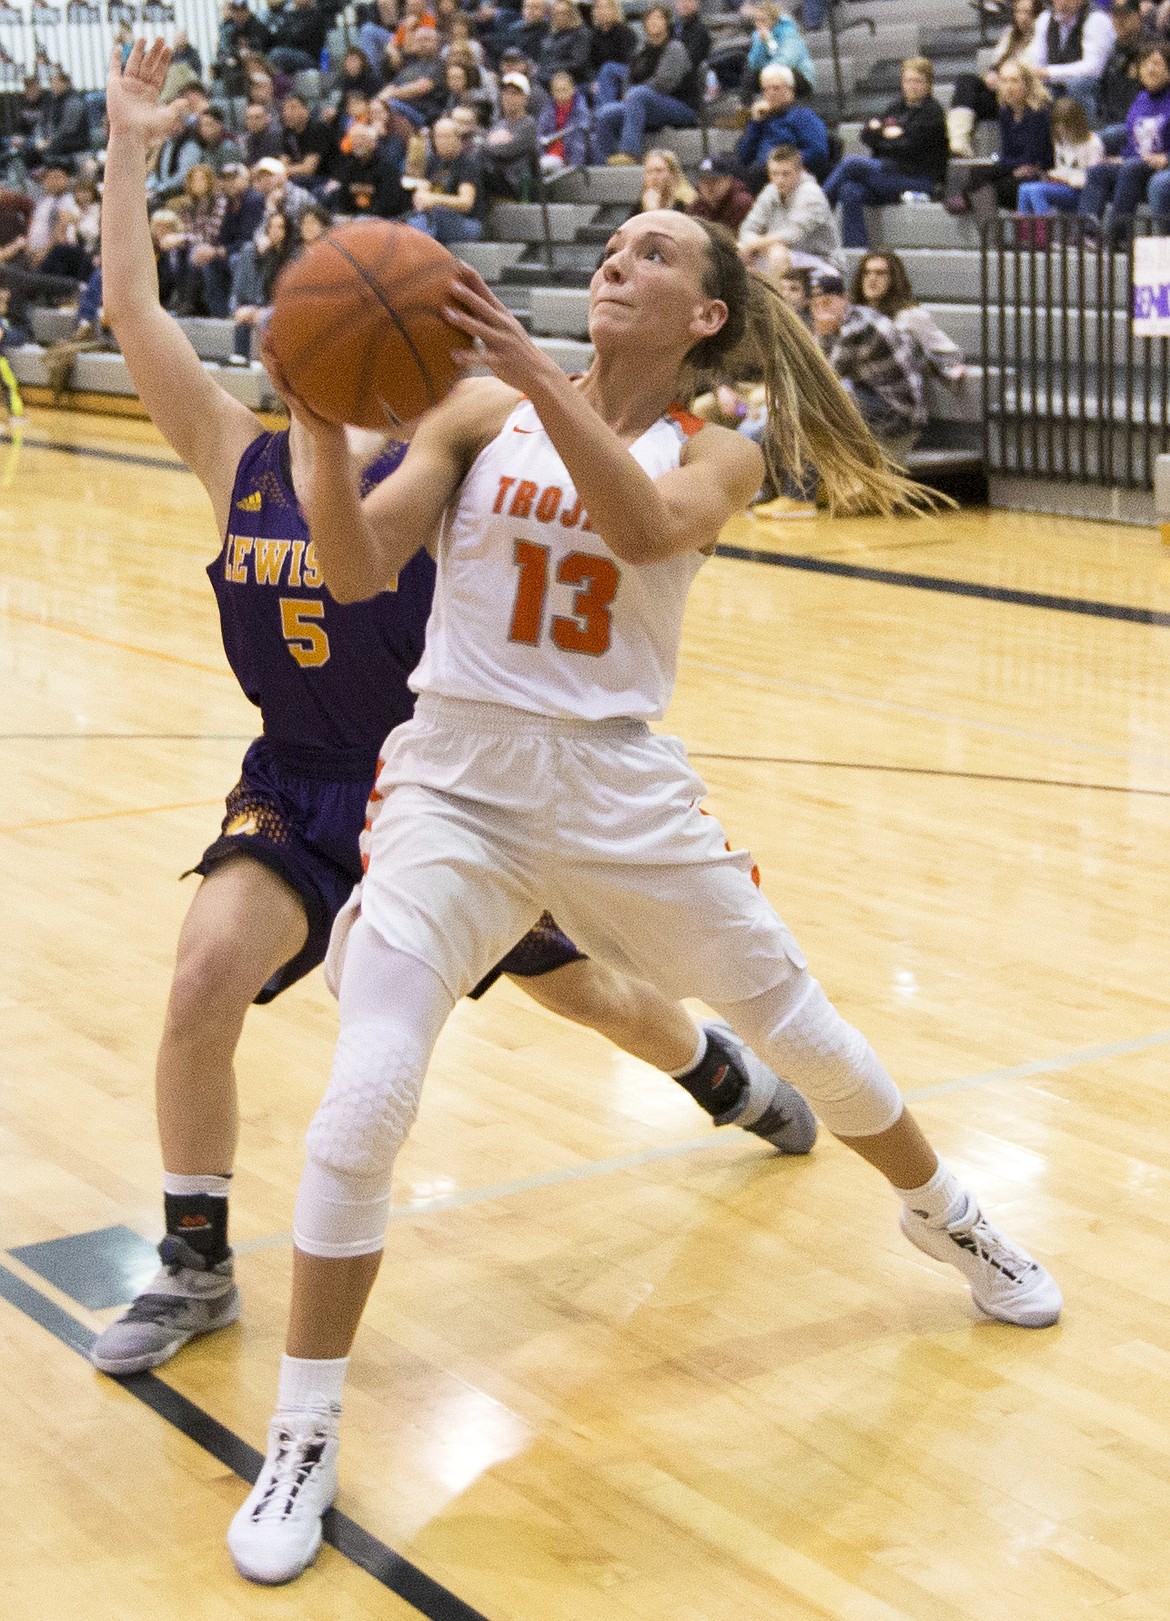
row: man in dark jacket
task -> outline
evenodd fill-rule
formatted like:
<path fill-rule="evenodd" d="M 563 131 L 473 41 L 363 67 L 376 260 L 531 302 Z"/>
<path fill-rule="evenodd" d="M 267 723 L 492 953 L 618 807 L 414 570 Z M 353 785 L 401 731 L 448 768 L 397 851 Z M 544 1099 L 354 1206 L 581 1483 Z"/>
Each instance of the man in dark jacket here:
<path fill-rule="evenodd" d="M 35 143 L 40 161 L 72 157 L 87 150 L 89 142 L 88 124 L 83 97 L 73 86 L 69 76 L 63 69 L 55 68 L 51 76 L 49 104 Z"/>
<path fill-rule="evenodd" d="M 550 15 L 550 26 L 542 44 L 536 63 L 537 77 L 547 87 L 557 71 L 567 71 L 577 84 L 583 82 L 588 78 L 591 37 L 573 0 L 553 0 Z"/>
<path fill-rule="evenodd" d="M 1115 32 L 1115 42 L 1105 65 L 1098 92 L 1098 114 L 1102 128 L 1100 132 L 1108 152 L 1114 151 L 1109 137 L 1112 132 L 1118 145 L 1124 141 L 1123 130 L 1129 110 L 1141 87 L 1138 78 L 1138 66 L 1143 50 L 1149 42 L 1139 0 L 1117 0 L 1110 13 Z"/>
<path fill-rule="evenodd" d="M 329 24 L 328 14 L 316 6 L 313 0 L 287 0 L 276 17 L 272 32 L 272 44 L 267 53 L 271 66 L 279 72 L 293 74 L 302 71 L 319 68 Z"/>
<path fill-rule="evenodd" d="M 902 64 L 902 95 L 861 130 L 861 138 L 875 155 L 871 157 L 850 156 L 840 161 L 823 186 L 831 205 L 842 204 L 842 239 L 846 247 L 868 247 L 864 207 L 898 201 L 904 193 L 938 196 L 945 184 L 948 148 L 945 114 L 932 94 L 933 70 L 926 58 L 911 58 Z"/>
<path fill-rule="evenodd" d="M 831 167 L 828 129 L 820 117 L 810 106 L 797 104 L 795 73 L 786 64 L 772 63 L 764 67 L 760 75 L 760 94 L 752 106 L 749 121 L 736 147 L 735 156 L 753 194 L 757 194 L 767 182 L 766 164 L 771 151 L 782 146 L 795 147 L 801 154 L 804 166 L 818 181 L 824 181 Z"/>
<path fill-rule="evenodd" d="M 407 206 L 407 196 L 401 185 L 401 170 L 377 151 L 378 139 L 372 125 L 354 122 L 348 133 L 351 151 L 338 160 L 336 184 L 327 188 L 325 201 L 343 214 L 395 218 L 403 214 Z"/>

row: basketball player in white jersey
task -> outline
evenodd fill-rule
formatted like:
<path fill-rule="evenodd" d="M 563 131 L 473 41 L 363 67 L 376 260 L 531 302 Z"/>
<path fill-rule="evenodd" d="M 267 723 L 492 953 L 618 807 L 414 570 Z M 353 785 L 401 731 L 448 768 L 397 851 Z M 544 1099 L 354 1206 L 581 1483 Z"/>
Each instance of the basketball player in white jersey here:
<path fill-rule="evenodd" d="M 809 972 L 798 944 L 754 884 L 750 856 L 730 850 L 678 742 L 647 730 L 669 703 L 686 591 L 725 523 L 761 486 L 765 457 L 742 435 L 690 420 L 675 406 L 693 373 L 751 349 L 765 376 L 770 409 L 765 451 L 778 478 L 813 461 L 834 504 L 890 511 L 908 492 L 884 461 L 812 340 L 767 284 L 745 272 L 729 235 L 675 212 L 646 212 L 617 230 L 591 283 L 592 369 L 576 384 L 543 355 L 474 272 L 464 271 L 451 314 L 495 376 L 466 381 L 424 419 L 401 467 L 362 502 L 343 434 L 296 406 L 314 441 L 306 510 L 327 583 L 343 602 L 379 591 L 420 544 L 437 545 L 438 579 L 414 718 L 389 739 L 371 806 L 365 881 L 335 926 L 327 966 L 340 999 L 340 1034 L 328 1090 L 310 1128 L 294 1223 L 296 1248 L 290 1328 L 265 1466 L 227 1537 L 239 1570 L 254 1581 L 288 1581 L 314 1559 L 336 1486 L 340 1397 L 352 1340 L 381 1256 L 394 1157 L 412 1122 L 432 1046 L 453 1004 L 547 906 L 588 953 L 651 980 L 670 996 L 699 995 L 807 1096 L 828 1128 L 883 1174 L 901 1196 L 903 1232 L 921 1249 L 960 1268 L 985 1314 L 1035 1328 L 1059 1317 L 1061 1293 L 1045 1270 L 985 1220 L 974 1197 L 939 1160 L 864 1037 L 841 1019 Z"/>

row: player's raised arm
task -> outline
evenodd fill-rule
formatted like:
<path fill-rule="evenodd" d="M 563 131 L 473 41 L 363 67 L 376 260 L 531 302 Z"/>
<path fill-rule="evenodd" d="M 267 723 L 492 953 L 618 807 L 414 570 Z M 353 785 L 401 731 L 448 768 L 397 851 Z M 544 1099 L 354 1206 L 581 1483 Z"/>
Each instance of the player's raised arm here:
<path fill-rule="evenodd" d="M 148 413 L 176 452 L 200 479 L 211 497 L 221 533 L 225 524 L 235 474 L 242 451 L 263 429 L 257 417 L 210 378 L 181 328 L 161 307 L 146 205 L 146 162 L 148 147 L 171 130 L 174 114 L 158 102 L 172 53 L 161 40 L 148 46 L 137 40 L 123 69 L 120 48 L 113 49 L 107 86 L 109 132 L 102 214 L 103 304 L 138 393 Z"/>

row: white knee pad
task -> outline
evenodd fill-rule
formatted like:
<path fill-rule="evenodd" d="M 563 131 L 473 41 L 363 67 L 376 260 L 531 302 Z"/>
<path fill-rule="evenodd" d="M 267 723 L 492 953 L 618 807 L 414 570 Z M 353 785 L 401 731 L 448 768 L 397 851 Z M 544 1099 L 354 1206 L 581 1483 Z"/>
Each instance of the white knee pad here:
<path fill-rule="evenodd" d="M 904 1109 L 901 1093 L 863 1035 L 845 1021 L 829 1001 L 818 982 L 803 969 L 774 990 L 721 1011 L 774 1070 L 802 1092 L 830 1131 L 841 1138 L 875 1135 L 894 1125 Z"/>
<path fill-rule="evenodd" d="M 382 1247 L 389 1204 L 393 1162 L 415 1118 L 429 1052 L 398 1020 L 367 1018 L 343 1026 L 338 1039 L 329 1086 L 307 1133 L 307 1162 L 298 1193 L 294 1218 L 294 1239 L 305 1253 L 331 1258 L 370 1253 Z"/>

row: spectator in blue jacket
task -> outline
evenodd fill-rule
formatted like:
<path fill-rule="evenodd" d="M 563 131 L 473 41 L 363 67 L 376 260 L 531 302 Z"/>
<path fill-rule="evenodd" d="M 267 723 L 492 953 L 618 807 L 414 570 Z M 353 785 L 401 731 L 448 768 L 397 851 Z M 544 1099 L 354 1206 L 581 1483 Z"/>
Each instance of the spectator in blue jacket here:
<path fill-rule="evenodd" d="M 1148 47 L 1140 58 L 1139 77 L 1142 88 L 1129 111 L 1126 122 L 1127 138 L 1121 157 L 1110 159 L 1091 168 L 1081 195 L 1079 214 L 1095 221 L 1108 214 L 1111 229 L 1131 217 L 1141 202 L 1146 199 L 1156 217 L 1170 216 L 1170 46 L 1159 44 Z"/>
<path fill-rule="evenodd" d="M 538 114 L 536 126 L 541 168 L 544 173 L 556 173 L 559 169 L 580 167 L 588 164 L 593 120 L 586 96 L 576 85 L 571 74 L 562 69 L 552 76 L 549 98 Z"/>
<path fill-rule="evenodd" d="M 760 96 L 752 106 L 750 119 L 736 148 L 736 158 L 753 193 L 758 193 L 767 182 L 766 164 L 769 153 L 778 146 L 791 146 L 800 151 L 805 169 L 817 179 L 824 181 L 831 167 L 828 130 L 814 109 L 796 103 L 796 82 L 792 68 L 776 63 L 763 68 L 760 78 Z"/>
<path fill-rule="evenodd" d="M 749 101 L 759 83 L 763 69 L 770 64 L 781 64 L 793 69 L 800 90 L 807 93 L 815 88 L 816 72 L 811 54 L 798 26 L 775 0 L 763 0 L 754 13 L 755 30 L 747 59 L 742 89 L 744 102 Z"/>

